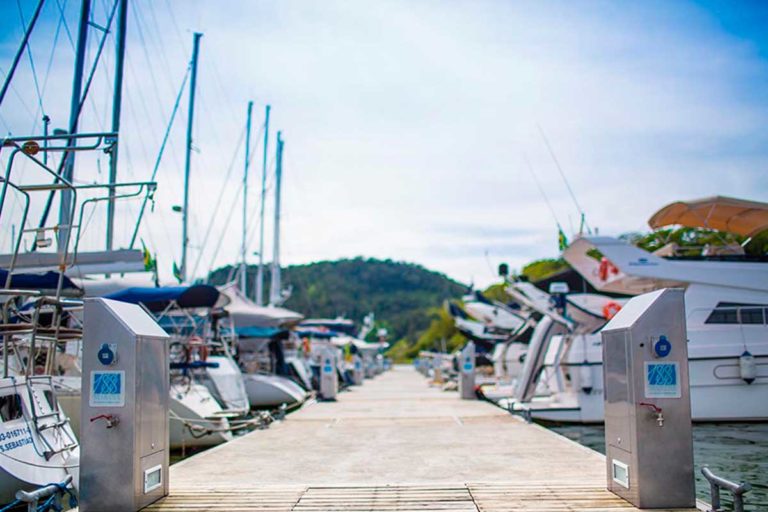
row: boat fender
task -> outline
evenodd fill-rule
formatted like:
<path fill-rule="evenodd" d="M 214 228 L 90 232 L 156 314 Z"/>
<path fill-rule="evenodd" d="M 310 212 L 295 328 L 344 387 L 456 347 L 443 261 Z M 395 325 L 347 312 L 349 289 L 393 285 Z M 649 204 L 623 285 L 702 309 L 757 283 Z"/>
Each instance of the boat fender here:
<path fill-rule="evenodd" d="M 753 355 L 746 349 L 741 355 L 739 359 L 740 376 L 747 384 L 751 384 L 756 378 L 756 364 Z"/>
<path fill-rule="evenodd" d="M 587 361 L 583 361 L 585 362 L 579 367 L 579 376 L 581 387 L 581 389 L 585 394 L 590 395 L 594 387 L 592 376 L 592 370 Z"/>

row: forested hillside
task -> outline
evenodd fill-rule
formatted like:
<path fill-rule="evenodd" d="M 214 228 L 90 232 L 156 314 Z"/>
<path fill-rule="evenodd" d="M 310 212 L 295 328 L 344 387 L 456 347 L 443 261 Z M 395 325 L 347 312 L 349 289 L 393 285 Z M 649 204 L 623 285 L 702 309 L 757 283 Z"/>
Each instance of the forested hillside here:
<path fill-rule="evenodd" d="M 385 260 L 354 258 L 284 267 L 282 274 L 284 286 L 292 286 L 292 294 L 284 306 L 312 317 L 334 317 L 342 315 L 359 322 L 369 312 L 375 313 L 378 326 L 386 327 L 390 332 L 390 341 L 394 343 L 404 338 L 411 346 L 430 325 L 434 308 L 439 308 L 446 299 L 459 298 L 467 288 L 444 275 L 414 264 Z M 215 270 L 209 278 L 213 284 L 222 284 L 235 275 L 230 266 Z M 256 273 L 256 266 L 248 267 L 248 281 L 252 284 Z M 268 269 L 265 276 L 265 283 L 271 282 Z M 254 293 L 251 286 L 248 294 Z"/>

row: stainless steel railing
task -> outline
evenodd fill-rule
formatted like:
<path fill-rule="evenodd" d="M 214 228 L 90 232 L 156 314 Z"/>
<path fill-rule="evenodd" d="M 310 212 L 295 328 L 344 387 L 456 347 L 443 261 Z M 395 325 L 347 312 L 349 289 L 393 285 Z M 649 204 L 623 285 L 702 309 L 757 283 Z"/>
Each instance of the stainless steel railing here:
<path fill-rule="evenodd" d="M 706 478 L 710 485 L 711 497 L 711 510 L 708 512 L 719 512 L 724 511 L 721 505 L 720 491 L 723 489 L 730 491 L 733 496 L 733 512 L 744 512 L 744 502 L 743 495 L 751 490 L 751 485 L 743 482 L 737 484 L 716 475 L 706 466 L 702 470 L 702 475 Z"/>

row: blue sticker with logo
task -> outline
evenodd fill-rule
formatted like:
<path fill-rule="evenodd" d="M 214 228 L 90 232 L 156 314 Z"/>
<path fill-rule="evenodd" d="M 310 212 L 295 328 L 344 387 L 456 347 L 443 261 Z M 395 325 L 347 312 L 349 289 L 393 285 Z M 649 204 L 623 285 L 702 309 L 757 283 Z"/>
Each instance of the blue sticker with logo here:
<path fill-rule="evenodd" d="M 125 371 L 92 371 L 90 375 L 90 395 L 89 404 L 93 407 L 123 407 L 125 402 Z"/>
<path fill-rule="evenodd" d="M 330 359 L 326 359 L 324 364 L 323 371 L 323 372 L 327 374 L 332 373 L 333 370 L 332 367 Z"/>
<path fill-rule="evenodd" d="M 662 363 L 650 362 L 645 362 L 645 398 L 681 398 L 681 393 L 679 366 L 677 362 Z"/>

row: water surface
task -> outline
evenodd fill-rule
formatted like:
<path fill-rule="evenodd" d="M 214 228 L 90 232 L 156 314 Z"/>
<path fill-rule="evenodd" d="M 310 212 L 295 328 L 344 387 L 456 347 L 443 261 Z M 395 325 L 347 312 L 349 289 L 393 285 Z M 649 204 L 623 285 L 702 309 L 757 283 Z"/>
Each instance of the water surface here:
<path fill-rule="evenodd" d="M 746 494 L 746 510 L 751 512 L 768 511 L 768 424 L 744 423 L 725 423 L 721 424 L 696 424 L 693 429 L 694 447 L 694 460 L 696 471 L 696 487 L 698 498 L 709 502 L 709 485 L 699 471 L 707 464 L 714 473 L 736 482 L 745 481 L 752 485 L 752 490 Z M 547 427 L 576 442 L 605 454 L 604 426 L 547 425 Z M 724 504 L 730 506 L 727 492 L 723 493 Z"/>

